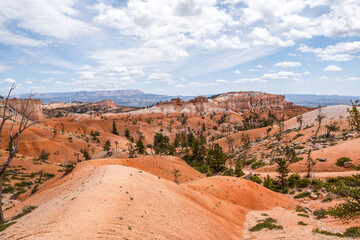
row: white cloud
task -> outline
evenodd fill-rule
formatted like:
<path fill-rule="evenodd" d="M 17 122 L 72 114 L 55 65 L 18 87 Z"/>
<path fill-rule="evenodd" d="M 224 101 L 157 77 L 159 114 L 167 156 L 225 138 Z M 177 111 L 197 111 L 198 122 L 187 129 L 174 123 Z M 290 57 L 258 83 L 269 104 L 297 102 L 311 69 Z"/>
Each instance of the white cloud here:
<path fill-rule="evenodd" d="M 360 77 L 348 77 L 350 78 L 346 78 L 345 81 L 360 81 Z M 343 79 L 342 81 L 344 81 Z"/>
<path fill-rule="evenodd" d="M 249 48 L 249 43 L 247 42 L 242 42 L 238 36 L 231 36 L 223 35 L 218 39 L 216 41 L 217 46 L 222 47 L 220 48 L 236 49 L 240 49 Z"/>
<path fill-rule="evenodd" d="M 154 81 L 167 82 L 168 84 L 172 84 L 176 83 L 175 79 L 174 81 L 171 74 L 167 73 L 151 73 L 150 75 L 149 73 L 148 79 L 153 82 Z"/>
<path fill-rule="evenodd" d="M 49 74 L 63 74 L 66 72 L 60 71 L 40 71 L 40 73 Z"/>
<path fill-rule="evenodd" d="M 30 46 L 39 46 L 47 44 L 43 40 L 39 40 L 28 37 L 24 34 L 19 34 L 18 31 L 14 31 L 8 27 L 14 25 L 19 29 L 24 30 L 23 33 L 27 31 L 56 39 L 69 39 L 77 35 L 88 34 L 96 31 L 96 28 L 84 22 L 77 19 L 79 12 L 74 8 L 75 0 L 57 1 L 38 0 L 34 1 L 19 0 L 17 1 L 0 1 L 0 30 L 0 42 L 7 44 Z"/>
<path fill-rule="evenodd" d="M 293 78 L 292 80 L 298 83 L 304 83 L 305 81 L 303 79 L 299 78 Z"/>
<path fill-rule="evenodd" d="M 8 45 L 16 45 L 32 47 L 39 46 L 43 46 L 46 44 L 43 41 L 29 38 L 22 35 L 12 33 L 10 30 L 2 29 L 1 18 L 0 20 L 0 43 L 2 43 Z"/>
<path fill-rule="evenodd" d="M 360 57 L 356 54 L 360 53 L 360 41 L 356 41 L 352 42 L 340 42 L 334 45 L 330 45 L 325 48 L 312 48 L 305 45 L 301 45 L 298 49 L 300 51 L 306 53 L 313 53 L 317 55 L 317 57 L 324 61 L 349 61 L 354 59 L 355 58 Z"/>
<path fill-rule="evenodd" d="M 257 64 L 256 68 L 260 69 L 264 67 L 262 65 L 258 65 Z"/>
<path fill-rule="evenodd" d="M 34 84 L 33 83 L 33 82 L 29 80 L 28 80 L 24 83 L 28 85 Z"/>
<path fill-rule="evenodd" d="M 254 72 L 258 71 L 258 69 L 250 69 L 247 71 Z"/>
<path fill-rule="evenodd" d="M 238 70 L 236 70 L 235 69 L 234 74 L 240 74 L 242 73 Z"/>
<path fill-rule="evenodd" d="M 49 79 L 45 79 L 41 80 L 41 82 L 48 83 L 53 82 L 54 78 L 47 78 Z"/>
<path fill-rule="evenodd" d="M 252 45 L 256 46 L 263 45 L 272 45 L 279 46 L 283 47 L 292 46 L 295 44 L 293 40 L 283 40 L 279 37 L 277 37 L 271 36 L 270 31 L 269 33 L 268 29 L 260 27 L 255 27 L 249 35 L 249 37 L 252 41 Z"/>
<path fill-rule="evenodd" d="M 0 72 L 4 72 L 8 70 L 13 69 L 13 67 L 12 66 L 2 65 L 0 63 Z"/>
<path fill-rule="evenodd" d="M 290 76 L 294 76 L 298 75 L 294 73 L 293 72 L 281 71 L 277 73 L 268 73 L 263 75 L 262 78 L 271 79 L 286 79 L 290 77 Z"/>
<path fill-rule="evenodd" d="M 297 67 L 303 65 L 299 62 L 289 62 L 283 61 L 285 62 L 281 62 L 274 64 L 274 66 L 286 68 L 291 67 Z"/>
<path fill-rule="evenodd" d="M 217 79 L 216 82 L 219 83 L 230 83 L 230 81 L 222 79 Z"/>
<path fill-rule="evenodd" d="M 339 67 L 335 65 L 330 65 L 326 67 L 323 71 L 327 72 L 331 71 L 330 72 L 342 71 L 342 68 Z"/>
<path fill-rule="evenodd" d="M 11 78 L 7 78 L 3 80 L 0 79 L 0 82 L 7 83 L 16 83 L 16 80 L 15 80 Z"/>
<path fill-rule="evenodd" d="M 235 83 L 242 83 L 257 82 L 266 82 L 268 81 L 260 78 L 241 78 L 243 79 L 238 79 L 232 82 Z"/>
<path fill-rule="evenodd" d="M 196 82 L 188 82 L 190 83 L 182 84 L 178 84 L 177 83 L 176 88 L 182 89 L 180 88 L 186 88 L 193 87 L 197 88 L 200 87 L 211 86 L 218 85 L 218 83 Z"/>

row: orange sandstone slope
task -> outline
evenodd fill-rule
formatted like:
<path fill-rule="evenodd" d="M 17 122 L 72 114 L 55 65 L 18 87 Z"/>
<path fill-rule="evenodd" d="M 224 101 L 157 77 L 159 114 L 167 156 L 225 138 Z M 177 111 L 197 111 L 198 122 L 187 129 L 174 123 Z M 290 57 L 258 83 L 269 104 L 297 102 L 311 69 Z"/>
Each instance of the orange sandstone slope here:
<path fill-rule="evenodd" d="M 186 182 L 203 178 L 207 178 L 204 175 L 197 171 L 187 165 L 185 161 L 177 157 L 171 156 L 159 156 L 155 157 L 149 156 L 142 156 L 137 158 L 119 159 L 103 159 L 88 161 L 84 163 L 95 167 L 107 165 L 123 165 L 142 170 L 152 174 L 153 175 L 172 181 L 176 180 L 173 173 L 175 169 L 179 170 L 178 176 L 178 183 Z"/>
<path fill-rule="evenodd" d="M 5 212 L 7 216 L 11 217 L 25 205 L 38 205 L 37 209 L 21 218 L 13 225 L 0 234 L 0 239 L 131 239 L 239 239 L 242 235 L 242 228 L 247 211 L 269 209 L 278 206 L 287 208 L 296 206 L 294 202 L 283 195 L 271 191 L 255 183 L 235 178 L 225 177 L 204 178 L 178 185 L 176 183 L 135 168 L 117 165 L 105 165 L 99 160 L 82 163 L 70 174 L 46 190 L 35 194 L 17 206 Z"/>

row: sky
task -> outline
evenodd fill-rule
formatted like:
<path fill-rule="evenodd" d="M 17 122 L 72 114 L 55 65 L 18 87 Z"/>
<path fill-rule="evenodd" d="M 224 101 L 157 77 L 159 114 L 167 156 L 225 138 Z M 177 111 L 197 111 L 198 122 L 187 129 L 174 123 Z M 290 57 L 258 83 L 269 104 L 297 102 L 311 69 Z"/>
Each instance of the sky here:
<path fill-rule="evenodd" d="M 13 82 L 17 83 L 16 93 L 23 93 L 139 89 L 148 93 L 172 95 L 199 95 L 214 94 L 232 91 L 260 91 L 279 94 L 291 93 L 298 94 L 330 94 L 360 96 L 360 0 L 169 0 L 90 0 L 86 1 L 74 0 L 0 0 L 0 94 L 5 94 Z"/>

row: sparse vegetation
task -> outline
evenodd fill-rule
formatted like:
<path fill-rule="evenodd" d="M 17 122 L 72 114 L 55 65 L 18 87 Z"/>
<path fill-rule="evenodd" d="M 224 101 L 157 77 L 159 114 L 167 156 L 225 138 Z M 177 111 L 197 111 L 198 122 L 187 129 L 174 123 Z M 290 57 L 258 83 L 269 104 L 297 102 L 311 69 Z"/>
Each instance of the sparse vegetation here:
<path fill-rule="evenodd" d="M 255 231 L 259 231 L 265 228 L 266 228 L 270 230 L 277 229 L 283 229 L 283 227 L 279 225 L 275 225 L 276 222 L 277 224 L 277 220 L 274 219 L 270 217 L 269 217 L 264 220 L 263 220 L 255 226 L 249 229 L 249 231 L 253 232 Z"/>
<path fill-rule="evenodd" d="M 49 153 L 48 153 L 43 149 L 40 154 L 39 159 L 39 160 L 43 162 L 47 160 L 48 160 L 49 155 L 51 154 Z"/>
<path fill-rule="evenodd" d="M 352 160 L 350 158 L 346 157 L 341 157 L 343 158 L 340 158 L 336 161 L 336 165 L 339 166 L 340 166 L 344 167 L 344 163 L 347 162 L 352 162 Z"/>

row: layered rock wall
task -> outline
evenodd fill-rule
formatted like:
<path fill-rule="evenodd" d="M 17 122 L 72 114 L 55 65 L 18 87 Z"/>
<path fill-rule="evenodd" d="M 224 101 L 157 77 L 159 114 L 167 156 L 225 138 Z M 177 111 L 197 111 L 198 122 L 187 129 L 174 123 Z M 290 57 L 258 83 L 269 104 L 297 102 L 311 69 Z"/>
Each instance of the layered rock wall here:
<path fill-rule="evenodd" d="M 235 93 L 229 93 L 220 95 L 213 99 L 219 106 L 228 110 L 238 111 L 242 112 L 251 111 L 257 111 L 274 109 L 278 110 L 282 110 L 296 108 L 297 106 L 290 102 L 285 101 L 285 96 L 281 95 L 272 94 L 257 92 L 237 92 Z"/>
<path fill-rule="evenodd" d="M 285 101 L 285 96 L 281 95 L 271 94 L 259 92 L 232 92 L 219 95 L 211 98 L 207 98 L 202 96 L 197 97 L 187 102 L 184 101 L 179 98 L 173 99 L 170 101 L 161 103 L 156 106 L 162 108 L 166 108 L 173 107 L 176 111 L 180 108 L 184 109 L 186 108 L 190 109 L 194 109 L 198 111 L 204 112 L 210 109 L 218 109 L 231 110 L 237 112 L 261 111 L 266 110 L 280 110 L 293 109 L 299 107 L 293 103 Z"/>
<path fill-rule="evenodd" d="M 26 111 L 24 114 L 29 115 L 29 119 L 33 121 L 40 121 L 44 119 L 44 115 L 43 114 L 41 100 L 37 99 L 29 99 L 31 100 L 12 98 L 14 99 L 9 99 L 8 106 L 12 109 L 19 113 L 23 113 L 25 109 L 28 100 L 29 101 L 30 101 Z M 4 106 L 5 100 L 1 100 L 0 102 L 0 106 Z"/>

